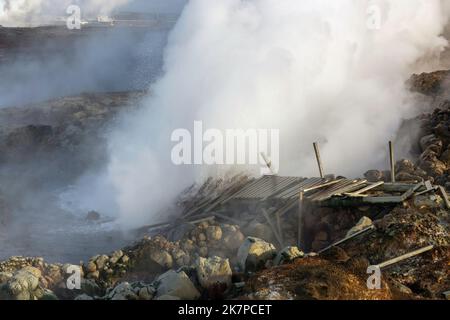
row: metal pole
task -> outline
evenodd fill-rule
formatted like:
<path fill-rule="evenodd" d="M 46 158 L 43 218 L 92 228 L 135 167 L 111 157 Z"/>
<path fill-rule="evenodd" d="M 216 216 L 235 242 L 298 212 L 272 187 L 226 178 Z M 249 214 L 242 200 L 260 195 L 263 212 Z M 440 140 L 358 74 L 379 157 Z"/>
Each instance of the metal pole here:
<path fill-rule="evenodd" d="M 431 250 L 435 247 L 432 245 L 425 247 L 414 251 L 409 253 L 390 260 L 384 262 L 378 265 L 380 269 L 383 268 L 384 268 L 402 261 L 418 255 Z"/>
<path fill-rule="evenodd" d="M 323 169 L 321 158 L 320 155 L 319 146 L 317 142 L 314 142 L 313 144 L 317 161 L 319 169 L 320 176 L 323 180 L 324 176 Z"/>
<path fill-rule="evenodd" d="M 389 151 L 390 157 L 391 175 L 391 182 L 394 183 L 395 183 L 395 166 L 394 151 L 394 147 L 392 141 L 389 141 Z"/>

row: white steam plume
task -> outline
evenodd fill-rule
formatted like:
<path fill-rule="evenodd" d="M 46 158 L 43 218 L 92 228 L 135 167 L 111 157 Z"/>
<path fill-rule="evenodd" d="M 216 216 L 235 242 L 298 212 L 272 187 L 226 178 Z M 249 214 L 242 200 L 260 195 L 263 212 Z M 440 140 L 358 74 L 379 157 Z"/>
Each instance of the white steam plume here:
<path fill-rule="evenodd" d="M 109 194 L 117 205 L 122 221 L 129 226 L 160 219 L 153 215 L 168 204 L 179 191 L 198 177 L 193 167 L 174 167 L 170 161 L 170 133 L 176 128 L 192 128 L 193 120 L 202 120 L 207 128 L 279 128 L 281 144 L 281 174 L 317 175 L 311 143 L 319 140 L 326 172 L 359 177 L 367 168 L 387 166 L 385 149 L 388 140 L 393 138 L 402 119 L 415 111 L 412 96 L 405 87 L 405 82 L 414 71 L 439 55 L 448 43 L 440 35 L 448 19 L 449 8 L 440 0 L 411 0 L 373 1 L 351 0 L 332 1 L 304 0 L 190 0 L 169 39 L 165 60 L 165 75 L 152 88 L 153 94 L 139 114 L 128 118 L 111 139 L 111 162 L 107 171 L 107 182 L 112 183 L 114 191 Z M 367 27 L 371 5 L 377 5 L 382 15 L 380 28 L 376 30 Z"/>
<path fill-rule="evenodd" d="M 68 6 L 74 4 L 80 6 L 83 15 L 86 16 L 92 15 L 95 17 L 98 15 L 108 14 L 113 10 L 130 2 L 130 0 L 80 0 L 76 1 L 70 0 L 0 0 L 0 25 L 8 27 L 33 26 L 48 22 L 47 20 L 57 16 L 65 15 Z"/>

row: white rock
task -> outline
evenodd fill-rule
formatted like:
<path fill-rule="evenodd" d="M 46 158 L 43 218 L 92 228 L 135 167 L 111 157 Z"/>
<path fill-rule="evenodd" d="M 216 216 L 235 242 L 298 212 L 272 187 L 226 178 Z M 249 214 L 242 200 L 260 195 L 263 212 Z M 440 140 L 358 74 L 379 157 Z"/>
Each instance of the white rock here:
<path fill-rule="evenodd" d="M 200 294 L 199 292 L 184 271 L 177 272 L 173 270 L 170 270 L 159 277 L 158 277 L 156 281 L 157 286 L 157 298 L 168 295 L 177 297 L 183 300 L 194 300 L 199 298 Z"/>
<path fill-rule="evenodd" d="M 277 254 L 276 250 L 273 244 L 267 242 L 261 239 L 252 237 L 247 237 L 244 242 L 239 249 L 237 257 L 238 265 L 242 270 L 247 271 L 255 271 L 261 268 L 265 265 L 268 260 L 272 260 Z"/>
<path fill-rule="evenodd" d="M 211 258 L 206 259 L 201 257 L 197 260 L 195 265 L 199 281 L 202 287 L 206 289 L 213 288 L 222 288 L 224 291 L 230 287 L 232 283 L 232 272 L 229 261 L 228 259 L 224 259 L 216 256 Z"/>

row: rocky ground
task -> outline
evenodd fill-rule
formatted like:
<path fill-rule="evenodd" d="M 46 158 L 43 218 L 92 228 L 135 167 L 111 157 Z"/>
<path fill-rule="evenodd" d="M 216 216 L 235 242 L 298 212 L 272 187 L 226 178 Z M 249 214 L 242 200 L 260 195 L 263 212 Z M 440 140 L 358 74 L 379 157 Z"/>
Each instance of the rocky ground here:
<path fill-rule="evenodd" d="M 312 248 L 277 247 L 270 232 L 224 222 L 219 219 L 180 224 L 175 228 L 163 228 L 129 246 L 108 254 L 99 254 L 78 265 L 48 263 L 41 258 L 13 257 L 0 263 L 0 299 L 152 300 L 245 299 L 450 299 L 450 259 L 449 210 L 444 197 L 437 192 L 430 195 L 417 195 L 404 202 L 381 211 L 376 208 L 358 208 L 349 215 L 344 209 L 322 214 L 322 220 L 317 225 L 327 225 L 328 234 L 313 229 Z M 427 96 L 430 101 L 429 112 L 407 121 L 420 129 L 414 139 L 413 158 L 400 160 L 396 165 L 396 178 L 400 181 L 430 181 L 450 191 L 450 103 L 446 82 L 450 71 L 412 76 L 411 82 L 413 90 Z M 106 112 L 104 108 L 113 109 L 114 101 L 122 103 L 122 95 L 118 94 L 87 103 L 88 97 L 59 100 L 51 108 L 59 110 L 58 104 L 69 104 L 68 111 L 60 115 L 55 111 L 48 112 L 53 115 L 40 122 L 46 127 L 26 127 L 22 116 L 36 118 L 34 107 L 18 116 L 14 110 L 2 110 L 3 116 L 13 125 L 2 134 L 2 148 L 11 148 L 10 157 L 26 152 L 20 146 L 38 145 L 43 148 L 59 148 L 71 132 L 86 132 L 99 126 L 98 120 L 115 113 Z M 423 247 L 433 244 L 433 249 L 383 269 L 380 289 L 372 290 L 367 287 L 367 268 Z M 373 230 L 321 253 L 316 253 L 320 247 L 368 226 L 373 226 Z M 365 174 L 370 181 L 389 180 L 391 173 L 371 169 Z M 71 276 L 78 267 L 81 273 L 80 288 L 70 289 Z M 0 199 L 0 211 L 7 212 L 7 204 Z M 72 119 L 69 124 L 61 125 L 67 117 Z M 204 190 L 196 192 L 201 195 Z"/>

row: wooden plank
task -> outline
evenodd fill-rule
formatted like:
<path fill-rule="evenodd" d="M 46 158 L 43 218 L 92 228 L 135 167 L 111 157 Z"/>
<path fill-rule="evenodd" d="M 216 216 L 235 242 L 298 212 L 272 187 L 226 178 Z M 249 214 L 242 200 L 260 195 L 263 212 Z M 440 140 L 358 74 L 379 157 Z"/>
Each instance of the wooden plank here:
<path fill-rule="evenodd" d="M 419 183 L 414 186 L 409 190 L 405 192 L 402 196 L 402 200 L 404 201 L 406 200 L 414 194 L 418 189 L 424 185 L 422 182 L 420 183 Z"/>
<path fill-rule="evenodd" d="M 442 196 L 447 209 L 450 209 L 450 202 L 447 194 L 445 189 L 443 188 L 445 187 L 439 186 L 438 187 Z"/>
<path fill-rule="evenodd" d="M 301 248 L 302 247 L 301 243 L 302 239 L 302 222 L 303 216 L 304 196 L 304 192 L 302 191 L 300 191 L 299 196 L 299 200 L 298 205 L 299 203 L 298 214 L 298 222 L 297 229 L 298 233 L 297 235 L 298 239 L 297 240 L 297 244 L 298 248 Z"/>
<path fill-rule="evenodd" d="M 316 158 L 318 165 L 320 176 L 323 180 L 324 177 L 324 174 L 322 162 L 320 154 L 319 146 L 317 142 L 314 142 L 313 145 L 316 157 Z"/>
<path fill-rule="evenodd" d="M 345 193 L 345 195 L 350 196 L 356 196 L 361 195 L 361 194 L 371 190 L 384 184 L 384 182 L 382 181 L 374 183 L 373 183 L 359 190 L 355 191 L 351 193 Z"/>
<path fill-rule="evenodd" d="M 379 269 L 384 268 L 400 262 L 402 261 L 418 255 L 431 250 L 435 247 L 432 245 L 425 247 L 411 252 L 400 256 L 396 258 L 392 259 L 389 260 L 379 264 L 378 265 Z"/>
<path fill-rule="evenodd" d="M 272 167 L 272 163 L 269 158 L 268 158 L 264 152 L 261 152 L 261 156 L 266 164 L 267 168 L 268 168 L 272 175 L 276 175 L 276 174 L 273 169 Z"/>
<path fill-rule="evenodd" d="M 369 197 L 361 198 L 363 203 L 374 204 L 390 204 L 403 202 L 403 197 L 401 196 L 383 196 L 381 197 Z"/>
<path fill-rule="evenodd" d="M 195 220 L 189 221 L 189 223 L 194 224 L 198 224 L 205 221 L 212 221 L 216 218 L 212 215 L 209 216 L 204 218 L 200 218 Z"/>
<path fill-rule="evenodd" d="M 373 189 L 377 191 L 382 191 L 388 193 L 396 192 L 403 193 L 409 190 L 413 186 L 416 184 L 408 183 L 393 183 L 395 184 L 389 183 L 384 183 L 384 184 L 376 188 Z M 424 186 L 418 190 L 423 191 L 420 189 L 426 190 Z"/>
<path fill-rule="evenodd" d="M 416 192 L 415 195 L 415 196 L 419 196 L 429 192 L 438 190 L 438 187 L 433 186 L 431 182 L 428 180 L 424 182 L 425 190 L 420 192 Z"/>
<path fill-rule="evenodd" d="M 308 188 L 303 189 L 304 194 L 305 193 L 317 190 L 323 188 L 331 186 L 336 184 L 343 180 L 344 179 L 338 179 L 336 180 L 335 180 L 321 184 L 313 186 L 312 186 Z"/>
<path fill-rule="evenodd" d="M 351 184 L 336 191 L 335 192 L 333 196 L 340 196 L 346 193 L 347 192 L 351 193 L 352 192 L 355 190 L 356 190 L 362 186 L 360 185 L 366 184 L 367 182 L 367 180 L 359 180 L 361 181 L 356 181 L 356 182 Z"/>
<path fill-rule="evenodd" d="M 271 229 L 273 234 L 274 234 L 276 239 L 279 244 L 280 248 L 282 249 L 284 245 L 283 244 L 281 237 L 278 233 L 276 228 L 269 216 L 266 210 L 264 209 L 262 209 L 263 214 Z"/>
<path fill-rule="evenodd" d="M 276 223 L 277 231 L 280 237 L 281 242 L 283 245 L 284 248 L 284 239 L 281 224 L 281 216 L 279 212 L 280 211 L 278 211 L 274 213 L 276 221 Z"/>
<path fill-rule="evenodd" d="M 357 181 L 353 180 L 354 181 L 344 179 L 343 180 L 339 182 L 327 189 L 323 190 L 321 190 L 307 197 L 310 201 L 322 201 L 329 198 L 332 195 L 338 190 L 342 188 L 352 184 Z"/>

